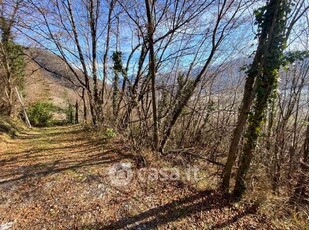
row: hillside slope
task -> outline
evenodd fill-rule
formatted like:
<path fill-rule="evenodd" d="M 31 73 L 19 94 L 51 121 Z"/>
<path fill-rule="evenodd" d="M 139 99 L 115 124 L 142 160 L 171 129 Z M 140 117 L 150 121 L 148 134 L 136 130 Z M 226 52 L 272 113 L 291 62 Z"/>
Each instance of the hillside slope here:
<path fill-rule="evenodd" d="M 27 106 L 38 101 L 50 101 L 57 106 L 63 108 L 69 104 L 74 104 L 75 102 L 80 100 L 80 98 L 75 91 L 77 87 L 70 81 L 67 79 L 73 79 L 74 83 L 74 78 L 71 73 L 67 69 L 65 63 L 61 61 L 58 57 L 46 51 L 39 52 L 31 52 L 32 57 L 34 57 L 35 61 L 27 59 L 26 65 L 25 78 L 25 103 Z M 54 74 L 50 72 L 58 73 L 59 75 Z M 43 67 L 48 67 L 48 72 L 45 68 Z"/>

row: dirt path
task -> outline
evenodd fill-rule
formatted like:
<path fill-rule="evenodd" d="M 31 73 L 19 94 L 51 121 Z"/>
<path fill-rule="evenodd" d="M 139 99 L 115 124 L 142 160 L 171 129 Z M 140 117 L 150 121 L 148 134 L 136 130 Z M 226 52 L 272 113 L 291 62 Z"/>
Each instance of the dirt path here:
<path fill-rule="evenodd" d="M 111 185 L 108 172 L 115 163 L 132 159 L 129 149 L 120 139 L 108 140 L 83 130 L 78 126 L 41 129 L 23 134 L 7 145 L 7 149 L 0 151 L 0 229 L 126 229 L 221 229 L 227 227 L 231 229 L 253 229 L 257 227 L 261 229 L 271 229 L 272 227 L 264 217 L 256 214 L 256 206 L 248 205 L 236 206 L 228 203 L 227 199 L 214 191 L 210 190 L 199 192 L 178 181 L 160 181 L 144 182 L 134 179 L 127 186 L 117 187 Z"/>

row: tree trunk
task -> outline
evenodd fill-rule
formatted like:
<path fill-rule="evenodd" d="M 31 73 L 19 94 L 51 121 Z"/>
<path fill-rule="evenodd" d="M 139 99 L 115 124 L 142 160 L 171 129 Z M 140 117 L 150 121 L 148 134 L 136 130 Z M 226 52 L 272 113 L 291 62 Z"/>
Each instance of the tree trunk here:
<path fill-rule="evenodd" d="M 234 196 L 237 198 L 241 198 L 246 189 L 245 178 L 250 167 L 253 155 L 261 129 L 262 123 L 265 117 L 265 113 L 272 95 L 273 91 L 277 86 L 279 71 L 281 64 L 281 58 L 285 41 L 285 37 L 284 35 L 286 23 L 287 5 L 286 1 L 282 0 L 272 0 L 267 4 L 266 9 L 261 26 L 262 28 L 267 27 L 271 28 L 267 39 L 268 47 L 263 56 L 264 60 L 262 74 L 257 78 L 256 98 L 252 114 L 249 118 L 249 124 L 245 136 L 246 140 L 240 162 L 240 165 L 237 172 L 236 181 L 234 191 Z"/>
<path fill-rule="evenodd" d="M 222 180 L 221 187 L 222 191 L 227 192 L 229 191 L 231 174 L 232 172 L 232 168 L 235 162 L 237 157 L 237 153 L 240 141 L 245 127 L 252 104 L 254 97 L 256 85 L 255 84 L 257 78 L 261 73 L 262 69 L 261 67 L 263 63 L 263 55 L 268 47 L 267 46 L 267 37 L 270 32 L 269 29 L 271 28 L 264 28 L 262 31 L 259 39 L 259 43 L 257 49 L 253 62 L 248 71 L 248 75 L 245 84 L 244 89 L 244 93 L 240 110 L 238 117 L 236 128 L 234 130 L 232 139 L 229 148 L 228 157 L 222 175 Z"/>
<path fill-rule="evenodd" d="M 236 128 L 234 129 L 233 136 L 229 149 L 227 161 L 224 168 L 222 176 L 222 182 L 221 187 L 222 191 L 227 192 L 229 192 L 231 174 L 232 170 L 232 168 L 236 160 L 238 147 L 239 143 L 241 139 L 242 135 L 250 110 L 254 96 L 254 82 L 257 75 L 257 73 L 253 72 L 251 73 L 253 74 L 249 74 L 246 81 L 245 86 L 243 100 L 242 105 L 238 118 Z M 256 65 L 252 65 L 252 69 L 257 67 L 257 62 Z"/>
<path fill-rule="evenodd" d="M 86 123 L 87 121 L 87 106 L 85 96 L 85 90 L 83 87 L 82 91 L 82 95 L 83 107 L 83 122 Z"/>
<path fill-rule="evenodd" d="M 155 56 L 154 47 L 153 35 L 154 31 L 154 26 L 152 12 L 152 8 L 150 5 L 150 1 L 152 0 L 145 0 L 147 17 L 148 23 L 148 38 L 149 52 L 150 50 L 149 57 L 149 74 L 151 78 L 151 86 L 152 104 L 153 124 L 153 150 L 158 151 L 159 140 L 158 137 L 158 120 L 157 115 L 156 94 L 156 84 L 155 80 L 156 70 Z"/>
<path fill-rule="evenodd" d="M 308 196 L 307 192 L 308 186 L 309 166 L 309 125 L 307 125 L 303 150 L 303 158 L 301 161 L 299 176 L 297 182 L 296 188 L 293 195 L 292 200 L 296 201 L 300 203 L 307 202 L 308 204 Z M 307 121 L 309 124 L 309 117 L 308 115 Z"/>
<path fill-rule="evenodd" d="M 27 114 L 25 106 L 23 102 L 22 97 L 19 92 L 16 86 L 15 89 L 15 90 L 19 101 L 22 107 L 25 118 L 26 123 L 29 128 L 32 128 L 30 121 Z"/>
<path fill-rule="evenodd" d="M 76 100 L 75 109 L 75 124 L 78 124 L 79 122 L 79 105 L 77 101 Z"/>
<path fill-rule="evenodd" d="M 103 121 L 102 114 L 102 102 L 100 99 L 98 85 L 97 61 L 97 26 L 99 14 L 99 1 L 91 0 L 90 0 L 89 5 L 90 5 L 89 10 L 90 20 L 89 18 L 89 23 L 91 34 L 91 44 L 92 48 L 91 52 L 92 58 L 91 63 L 92 61 L 92 76 L 94 85 L 93 86 L 93 105 L 96 118 L 96 122 L 101 125 Z"/>

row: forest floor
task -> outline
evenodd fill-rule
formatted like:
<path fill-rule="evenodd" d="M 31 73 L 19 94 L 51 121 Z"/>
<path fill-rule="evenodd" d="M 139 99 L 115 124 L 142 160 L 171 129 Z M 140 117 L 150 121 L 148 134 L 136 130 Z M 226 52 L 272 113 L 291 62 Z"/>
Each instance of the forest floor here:
<path fill-rule="evenodd" d="M 118 137 L 109 139 L 104 138 L 85 130 L 80 126 L 66 126 L 59 127 L 36 129 L 22 133 L 16 138 L 8 142 L 5 147 L 0 145 L 0 229 L 97 229 L 259 229 L 276 229 L 266 217 L 260 214 L 256 205 L 248 202 L 238 203 L 232 203 L 224 196 L 214 190 L 208 189 L 200 191 L 187 184 L 180 181 L 166 181 L 160 180 L 149 182 L 143 182 L 134 179 L 126 186 L 116 186 L 110 183 L 109 170 L 116 162 L 131 161 L 133 157 L 125 142 Z"/>

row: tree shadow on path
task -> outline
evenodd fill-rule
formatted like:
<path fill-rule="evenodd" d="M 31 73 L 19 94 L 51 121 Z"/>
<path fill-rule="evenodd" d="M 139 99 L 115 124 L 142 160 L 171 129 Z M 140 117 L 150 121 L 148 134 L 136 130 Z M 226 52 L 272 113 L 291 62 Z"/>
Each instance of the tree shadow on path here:
<path fill-rule="evenodd" d="M 233 207 L 229 197 L 213 190 L 207 190 L 205 191 L 196 193 L 196 194 L 182 198 L 178 200 L 168 203 L 164 205 L 153 208 L 134 216 L 130 217 L 125 217 L 119 220 L 104 226 L 100 225 L 90 226 L 83 226 L 82 229 L 86 229 L 90 228 L 106 230 L 111 229 L 132 229 L 130 230 L 139 229 L 155 229 L 159 226 L 165 225 L 171 222 L 202 212 L 206 212 L 215 209 L 223 210 L 226 207 Z M 247 215 L 256 213 L 257 209 L 256 205 L 252 204 L 254 205 L 250 205 L 240 212 L 233 216 L 222 222 L 209 227 L 209 229 L 220 229 L 238 221 L 241 218 Z"/>
<path fill-rule="evenodd" d="M 4 154 L 0 154 L 0 165 L 2 169 L 0 173 L 0 185 L 17 181 L 24 181 L 29 178 L 36 177 L 44 177 L 50 174 L 60 173 L 69 170 L 75 170 L 81 168 L 87 168 L 96 166 L 101 167 L 108 166 L 123 159 L 133 157 L 129 154 L 122 154 L 125 150 L 125 146 L 106 146 L 108 141 L 104 138 L 91 139 L 91 134 L 85 131 L 80 127 L 61 127 L 45 128 L 50 132 L 46 133 L 43 128 L 40 133 L 30 134 L 23 138 L 19 137 L 23 145 L 12 149 Z"/>

